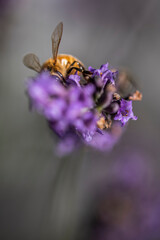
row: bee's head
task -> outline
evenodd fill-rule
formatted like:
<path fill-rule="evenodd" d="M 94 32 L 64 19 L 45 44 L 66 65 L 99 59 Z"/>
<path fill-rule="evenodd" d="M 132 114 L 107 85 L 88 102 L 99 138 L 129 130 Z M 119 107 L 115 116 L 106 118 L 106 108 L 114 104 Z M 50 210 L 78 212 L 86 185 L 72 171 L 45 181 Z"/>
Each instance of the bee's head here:
<path fill-rule="evenodd" d="M 63 76 L 61 72 L 61 68 L 59 64 L 55 64 L 55 61 L 51 58 L 47 60 L 42 66 L 41 70 L 44 71 L 49 71 L 51 75 L 54 75 L 61 79 L 63 82 L 63 79 L 64 81 Z"/>

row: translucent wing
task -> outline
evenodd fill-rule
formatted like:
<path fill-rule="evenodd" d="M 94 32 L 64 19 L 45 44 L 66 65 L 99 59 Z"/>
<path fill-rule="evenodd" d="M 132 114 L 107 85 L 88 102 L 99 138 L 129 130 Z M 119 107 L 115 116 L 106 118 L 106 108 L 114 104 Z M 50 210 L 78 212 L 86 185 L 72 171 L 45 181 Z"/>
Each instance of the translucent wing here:
<path fill-rule="evenodd" d="M 61 39 L 63 31 L 63 24 L 61 21 L 57 26 L 52 34 L 51 38 L 52 42 L 52 49 L 53 59 L 56 60 L 58 52 L 58 50 Z"/>
<path fill-rule="evenodd" d="M 118 78 L 117 79 L 116 84 L 118 88 L 118 93 L 120 93 L 120 95 L 124 98 L 128 97 L 133 94 L 136 90 L 137 89 L 137 85 L 130 73 L 128 71 L 121 69 L 120 69 L 118 74 Z"/>
<path fill-rule="evenodd" d="M 23 59 L 23 62 L 25 66 L 31 69 L 37 71 L 35 72 L 40 72 L 41 70 L 41 66 L 38 58 L 35 54 L 29 53 L 31 54 L 27 54 Z"/>

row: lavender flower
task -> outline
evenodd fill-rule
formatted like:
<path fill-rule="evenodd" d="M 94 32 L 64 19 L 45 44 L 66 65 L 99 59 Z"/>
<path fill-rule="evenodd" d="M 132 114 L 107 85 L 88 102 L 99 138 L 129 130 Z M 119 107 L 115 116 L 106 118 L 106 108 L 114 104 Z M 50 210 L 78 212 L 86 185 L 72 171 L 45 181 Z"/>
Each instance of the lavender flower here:
<path fill-rule="evenodd" d="M 114 120 L 118 120 L 121 121 L 122 125 L 125 125 L 128 121 L 130 119 L 137 120 L 137 118 L 138 117 L 134 116 L 132 109 L 132 101 L 128 101 L 123 99 L 120 102 L 120 107 L 116 114 L 114 118 Z"/>
<path fill-rule="evenodd" d="M 147 164 L 146 159 L 134 153 L 131 154 L 127 157 L 125 157 L 112 165 L 109 171 L 109 175 L 106 179 L 106 184 L 104 184 L 104 177 L 101 190 L 98 184 L 98 189 L 95 194 L 96 196 L 93 205 L 93 210 L 91 210 L 91 217 L 87 226 L 90 226 L 86 239 L 95 240 L 114 240 L 118 239 L 123 240 L 138 240 L 136 239 L 147 240 L 160 239 L 160 199 L 159 188 L 153 179 L 153 174 L 151 170 L 151 166 Z"/>
<path fill-rule="evenodd" d="M 67 83 L 73 85 L 78 85 L 76 86 L 81 87 L 80 84 L 80 76 L 77 74 L 73 75 L 70 75 L 66 80 Z"/>
<path fill-rule="evenodd" d="M 39 75 L 38 75 L 36 79 L 30 79 L 27 85 L 28 89 L 28 94 L 31 101 L 32 108 L 36 109 L 40 113 L 45 116 L 48 121 L 51 128 L 54 132 L 66 142 L 74 143 L 71 145 L 75 145 L 74 141 L 75 140 L 71 141 L 71 137 L 77 141 L 76 135 L 82 136 L 85 141 L 88 137 L 84 137 L 87 131 L 95 132 L 97 128 L 96 124 L 97 118 L 93 108 L 94 104 L 92 96 L 94 89 L 94 85 L 88 85 L 83 87 L 83 89 L 74 85 L 70 85 L 67 89 L 60 83 L 60 79 L 58 77 L 52 76 L 49 73 L 45 72 Z M 61 142 L 61 146 L 65 144 Z"/>
<path fill-rule="evenodd" d="M 115 84 L 115 77 L 117 72 L 114 72 L 110 70 L 109 70 L 108 66 L 109 68 L 109 63 L 105 63 L 107 64 L 101 65 L 100 69 L 95 69 L 90 66 L 88 69 L 88 70 L 92 72 L 93 76 L 93 77 L 98 76 L 99 76 L 101 81 L 100 81 L 102 85 L 105 85 L 108 81 L 112 83 L 113 84 Z"/>
<path fill-rule="evenodd" d="M 114 122 L 112 125 L 111 129 L 107 131 L 103 130 L 100 131 L 100 130 L 97 131 L 92 138 L 92 140 L 87 143 L 89 146 L 93 147 L 98 150 L 103 151 L 108 151 L 112 149 L 113 147 L 118 141 L 123 132 L 124 128 L 123 130 L 121 126 L 118 122 Z"/>
<path fill-rule="evenodd" d="M 59 138 L 58 148 L 62 154 L 68 153 L 81 143 L 82 143 L 100 150 L 110 150 L 118 140 L 122 132 L 117 129 L 117 133 L 115 133 L 115 125 L 122 129 L 119 125 L 115 124 L 116 120 L 121 121 L 123 126 L 130 118 L 136 120 L 136 118 L 133 114 L 132 109 L 132 101 L 128 101 L 121 98 L 117 92 L 115 81 L 118 72 L 108 69 L 108 63 L 101 66 L 100 69 L 94 69 L 89 66 L 90 77 L 87 83 L 76 73 L 73 75 L 69 75 L 66 79 L 62 80 L 56 75 L 52 75 L 48 72 L 42 72 L 36 76 L 36 78 L 29 79 L 27 86 L 27 91 L 31 104 L 32 109 L 34 109 L 44 116 L 48 122 L 51 129 Z"/>
<path fill-rule="evenodd" d="M 27 84 L 27 91 L 31 101 L 32 105 L 32 107 L 39 111 L 39 112 L 43 114 L 44 112 L 48 110 L 53 102 L 52 100 L 53 100 L 52 96 L 54 95 L 55 96 L 54 100 L 65 97 L 67 93 L 64 87 L 60 84 L 59 79 L 58 77 L 54 76 L 50 76 L 50 74 L 45 72 L 41 74 L 40 74 L 34 79 L 30 79 Z"/>

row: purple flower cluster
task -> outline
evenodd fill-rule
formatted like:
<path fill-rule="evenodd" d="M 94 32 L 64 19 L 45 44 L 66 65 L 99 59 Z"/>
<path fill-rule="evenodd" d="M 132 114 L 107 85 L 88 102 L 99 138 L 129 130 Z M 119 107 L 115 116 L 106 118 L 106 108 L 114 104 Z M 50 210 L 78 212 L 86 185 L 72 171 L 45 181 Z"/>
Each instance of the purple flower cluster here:
<path fill-rule="evenodd" d="M 147 240 L 160 239 L 160 197 L 158 184 L 153 180 L 153 172 L 151 171 L 151 167 L 142 156 L 132 153 L 122 159 L 119 159 L 118 162 L 114 162 L 105 181 L 101 184 L 101 188 L 98 188 L 95 194 L 95 198 L 92 204 L 90 204 L 93 208 L 90 215 L 88 224 L 85 224 L 90 227 L 87 230 L 88 234 L 86 239 L 95 240 L 115 240 L 119 239 L 124 240 L 138 240 L 136 239 Z"/>
<path fill-rule="evenodd" d="M 31 79 L 28 83 L 27 90 L 28 88 L 28 94 L 31 101 L 32 108 L 36 109 L 40 113 L 45 116 L 48 121 L 51 128 L 63 141 L 63 145 L 69 141 L 71 146 L 74 146 L 75 140 L 76 139 L 75 135 L 79 135 L 83 137 L 87 141 L 89 137 L 87 134 L 90 132 L 90 138 L 92 134 L 96 129 L 96 120 L 97 120 L 93 107 L 94 104 L 92 96 L 94 90 L 94 86 L 90 84 L 82 88 L 75 84 L 72 84 L 67 88 L 62 85 L 59 78 L 51 75 L 47 72 L 43 72 L 34 79 Z M 70 80 L 74 79 L 74 83 L 76 82 L 77 78 L 79 79 L 78 75 L 74 76 L 71 76 Z M 62 143 L 59 145 L 62 146 Z"/>
<path fill-rule="evenodd" d="M 94 83 L 96 87 L 97 92 L 96 90 L 97 97 L 96 95 L 97 100 L 97 104 L 102 110 L 103 114 L 111 114 L 114 120 L 119 120 L 122 124 L 122 126 L 126 124 L 127 123 L 129 119 L 137 120 L 137 117 L 133 115 L 132 106 L 132 101 L 125 100 L 119 96 L 119 99 L 116 98 L 116 90 L 117 92 L 115 81 L 118 72 L 114 70 L 110 70 L 108 67 L 108 63 L 101 66 L 100 69 L 94 69 L 91 67 L 89 67 L 89 71 L 91 71 L 93 75 L 92 75 Z"/>
<path fill-rule="evenodd" d="M 90 66 L 88 69 L 91 73 L 92 71 L 93 77 L 97 76 L 95 77 L 99 76 L 99 78 L 100 76 L 99 81 L 97 81 L 97 84 L 102 87 L 109 81 L 110 82 L 113 84 L 115 84 L 115 79 L 117 72 L 118 71 L 113 71 L 109 70 L 109 64 L 107 63 L 103 65 L 101 65 L 100 69 L 95 69 Z"/>
<path fill-rule="evenodd" d="M 63 81 L 56 75 L 52 75 L 48 72 L 43 72 L 39 74 L 34 78 L 30 79 L 27 84 L 27 92 L 33 109 L 44 115 L 48 122 L 50 127 L 60 139 L 58 147 L 59 154 L 65 154 L 71 152 L 75 147 L 75 146 L 81 142 L 100 150 L 106 150 L 111 149 L 118 139 L 121 134 L 121 127 L 126 124 L 130 118 L 136 120 L 137 118 L 133 115 L 132 108 L 132 101 L 122 99 L 116 92 L 115 80 L 117 73 L 116 71 L 109 70 L 108 64 L 102 65 L 100 69 L 94 69 L 89 67 L 90 74 L 91 76 L 88 82 L 84 82 L 78 74 L 70 75 Z M 120 122 L 121 124 L 115 122 Z"/>
<path fill-rule="evenodd" d="M 128 121 L 129 119 L 136 120 L 138 119 L 136 118 L 138 117 L 134 116 L 132 109 L 132 101 L 128 101 L 123 99 L 120 101 L 120 105 L 119 109 L 116 114 L 114 118 L 114 120 L 118 120 L 121 121 L 122 125 L 125 125 Z"/>

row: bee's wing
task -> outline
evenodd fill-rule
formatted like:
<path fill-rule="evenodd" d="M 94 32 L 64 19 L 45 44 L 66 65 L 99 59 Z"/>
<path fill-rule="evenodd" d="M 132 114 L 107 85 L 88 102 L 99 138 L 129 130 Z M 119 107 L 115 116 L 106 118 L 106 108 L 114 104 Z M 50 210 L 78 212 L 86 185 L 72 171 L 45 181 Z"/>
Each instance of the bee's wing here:
<path fill-rule="evenodd" d="M 52 49 L 53 59 L 56 60 L 58 52 L 58 50 L 61 39 L 63 31 L 63 24 L 61 21 L 56 27 L 53 33 L 52 34 L 51 38 L 52 42 Z"/>
<path fill-rule="evenodd" d="M 118 90 L 119 94 L 124 98 L 126 98 L 133 94 L 137 89 L 137 84 L 130 73 L 126 70 L 122 69 L 120 69 L 118 73 L 118 77 L 117 78 L 116 83 Z"/>
<path fill-rule="evenodd" d="M 39 59 L 35 54 L 31 53 L 26 55 L 25 55 L 23 59 L 23 62 L 25 66 L 31 69 L 37 71 L 35 72 L 40 72 L 41 70 L 41 66 L 39 60 Z"/>

